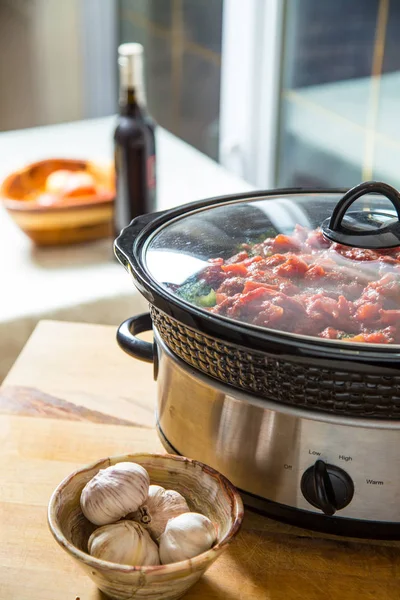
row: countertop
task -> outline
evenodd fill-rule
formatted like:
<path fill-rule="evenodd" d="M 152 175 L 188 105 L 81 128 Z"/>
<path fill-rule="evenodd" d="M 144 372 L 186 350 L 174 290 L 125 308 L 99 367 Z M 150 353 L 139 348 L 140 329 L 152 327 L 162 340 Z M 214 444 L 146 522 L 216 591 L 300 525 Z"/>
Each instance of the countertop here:
<path fill-rule="evenodd" d="M 42 318 L 52 318 L 109 324 L 116 324 L 147 307 L 144 300 L 136 291 L 128 275 L 112 256 L 112 239 L 63 248 L 41 249 L 35 247 L 16 226 L 0 203 L 0 270 L 1 274 L 0 293 L 0 382 L 12 364 L 38 320 Z M 115 125 L 115 116 L 99 119 L 0 133 L 0 180 L 4 179 L 11 171 L 28 163 L 53 156 L 111 160 L 113 153 L 113 132 Z M 158 209 L 164 209 L 204 198 L 250 190 L 250 186 L 192 147 L 163 129 L 157 128 L 157 147 Z"/>
<path fill-rule="evenodd" d="M 46 520 L 46 507 L 52 491 L 62 479 L 76 468 L 105 456 L 133 452 L 163 451 L 154 428 L 156 386 L 152 379 L 152 365 L 139 362 L 124 354 L 115 343 L 115 327 L 86 324 L 51 322 L 46 321 L 39 324 L 0 389 L 0 440 L 2 451 L 2 477 L 0 491 L 0 600 L 102 600 L 95 586 L 57 545 L 49 533 Z M 246 509 L 241 532 L 226 552 L 185 596 L 187 600 L 388 600 L 398 600 L 400 593 L 400 543 L 349 539 L 323 535 L 279 523 Z"/>

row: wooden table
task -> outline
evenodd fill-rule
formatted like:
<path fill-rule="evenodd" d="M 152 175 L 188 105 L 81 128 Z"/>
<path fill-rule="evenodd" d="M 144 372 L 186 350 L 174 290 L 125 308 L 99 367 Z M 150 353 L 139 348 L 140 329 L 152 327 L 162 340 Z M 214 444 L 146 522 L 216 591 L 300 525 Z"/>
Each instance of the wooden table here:
<path fill-rule="evenodd" d="M 156 389 L 152 379 L 152 367 L 129 358 L 116 345 L 114 327 L 42 321 L 38 326 L 0 389 L 0 438 L 3 457 L 0 490 L 0 600 L 98 600 L 102 597 L 93 584 L 54 542 L 47 528 L 46 507 L 50 494 L 59 481 L 78 466 L 107 455 L 139 451 L 161 451 L 162 447 L 155 432 L 153 411 Z M 241 533 L 228 551 L 186 596 L 187 600 L 359 600 L 392 600 L 400 598 L 400 543 L 359 541 L 324 536 L 281 524 L 247 511 Z"/>

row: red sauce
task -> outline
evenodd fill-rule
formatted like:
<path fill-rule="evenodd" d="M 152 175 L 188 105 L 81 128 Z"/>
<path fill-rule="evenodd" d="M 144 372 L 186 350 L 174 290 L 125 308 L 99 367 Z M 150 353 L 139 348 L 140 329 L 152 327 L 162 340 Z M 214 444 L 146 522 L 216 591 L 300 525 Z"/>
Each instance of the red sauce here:
<path fill-rule="evenodd" d="M 209 309 L 212 313 L 223 315 L 252 324 L 294 333 L 347 341 L 386 344 L 400 343 L 400 248 L 380 251 L 352 248 L 328 242 L 319 229 L 311 231 L 297 225 L 292 235 L 278 235 L 252 247 L 244 243 L 242 251 L 228 260 L 212 259 L 210 265 L 200 277 L 216 291 L 216 305 Z"/>

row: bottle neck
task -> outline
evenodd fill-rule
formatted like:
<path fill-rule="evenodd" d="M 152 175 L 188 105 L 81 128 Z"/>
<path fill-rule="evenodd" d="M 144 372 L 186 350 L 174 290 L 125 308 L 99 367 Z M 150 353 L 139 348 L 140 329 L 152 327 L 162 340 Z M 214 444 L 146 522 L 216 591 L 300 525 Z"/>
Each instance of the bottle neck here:
<path fill-rule="evenodd" d="M 146 112 L 146 109 L 143 97 L 138 96 L 137 90 L 132 87 L 121 87 L 119 104 L 120 110 L 120 114 L 124 116 L 143 117 Z"/>
<path fill-rule="evenodd" d="M 118 61 L 119 65 L 120 85 L 120 112 L 122 115 L 139 116 L 146 112 L 146 101 L 143 66 L 143 47 L 137 44 L 128 44 L 128 52 L 123 52 L 124 44 L 119 50 L 119 57 Z"/>

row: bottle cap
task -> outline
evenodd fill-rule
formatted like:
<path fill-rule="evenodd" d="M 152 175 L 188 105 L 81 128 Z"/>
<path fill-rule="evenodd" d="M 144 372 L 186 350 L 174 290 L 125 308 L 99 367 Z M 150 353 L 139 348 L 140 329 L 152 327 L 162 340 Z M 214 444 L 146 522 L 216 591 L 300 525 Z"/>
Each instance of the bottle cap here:
<path fill-rule="evenodd" d="M 123 43 L 118 48 L 118 60 L 120 76 L 120 86 L 121 90 L 131 88 L 135 90 L 136 97 L 139 104 L 145 104 L 146 101 L 145 94 L 143 70 L 144 62 L 144 49 L 142 45 L 138 43 Z"/>

